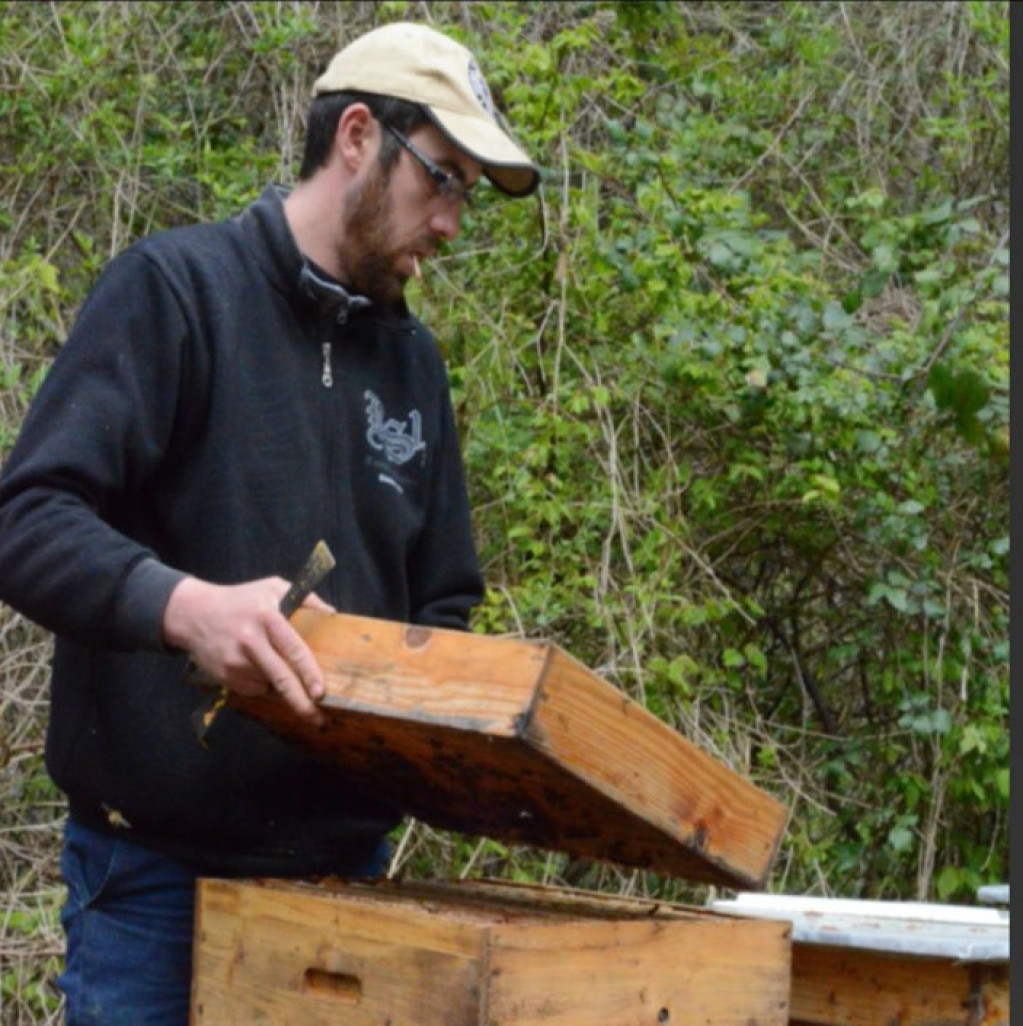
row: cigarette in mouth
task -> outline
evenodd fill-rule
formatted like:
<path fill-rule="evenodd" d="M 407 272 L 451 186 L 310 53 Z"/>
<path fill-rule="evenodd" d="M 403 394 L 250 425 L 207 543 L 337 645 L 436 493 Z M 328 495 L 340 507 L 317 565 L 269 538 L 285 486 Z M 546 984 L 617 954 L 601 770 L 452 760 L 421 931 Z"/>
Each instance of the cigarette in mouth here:
<path fill-rule="evenodd" d="M 414 277 L 419 280 L 422 276 L 420 265 L 417 256 L 414 254 L 412 254 L 412 262 Z"/>

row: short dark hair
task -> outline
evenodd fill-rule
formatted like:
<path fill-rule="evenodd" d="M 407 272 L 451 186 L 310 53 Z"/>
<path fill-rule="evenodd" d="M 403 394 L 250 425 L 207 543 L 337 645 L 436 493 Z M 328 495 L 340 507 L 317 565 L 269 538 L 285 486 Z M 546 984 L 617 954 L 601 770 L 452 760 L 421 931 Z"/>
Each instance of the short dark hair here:
<path fill-rule="evenodd" d="M 421 106 L 404 100 L 377 94 L 349 91 L 323 93 L 314 99 L 308 111 L 305 146 L 298 180 L 306 180 L 327 163 L 341 116 L 346 108 L 357 102 L 366 104 L 375 118 L 386 121 L 401 133 L 407 135 L 428 122 L 429 118 Z M 383 138 L 379 159 L 381 166 L 386 170 L 393 166 L 401 146 L 388 132 Z"/>

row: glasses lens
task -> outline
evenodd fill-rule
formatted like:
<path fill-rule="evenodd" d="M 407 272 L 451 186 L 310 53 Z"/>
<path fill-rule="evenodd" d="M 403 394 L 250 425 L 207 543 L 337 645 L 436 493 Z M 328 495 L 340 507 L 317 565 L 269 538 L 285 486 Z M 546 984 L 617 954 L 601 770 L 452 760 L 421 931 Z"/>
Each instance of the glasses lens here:
<path fill-rule="evenodd" d="M 467 203 L 470 199 L 470 194 L 467 188 L 460 178 L 448 172 L 442 180 L 438 180 L 438 192 L 445 199 L 450 201 Z"/>

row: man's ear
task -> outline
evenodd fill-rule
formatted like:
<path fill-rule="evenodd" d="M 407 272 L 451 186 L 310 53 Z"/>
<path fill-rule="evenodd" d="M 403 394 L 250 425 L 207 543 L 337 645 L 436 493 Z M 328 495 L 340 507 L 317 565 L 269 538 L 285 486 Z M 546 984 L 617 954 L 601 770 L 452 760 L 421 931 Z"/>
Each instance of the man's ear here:
<path fill-rule="evenodd" d="M 379 144 L 379 133 L 376 121 L 368 107 L 362 103 L 354 103 L 345 109 L 339 119 L 334 142 L 335 149 L 344 164 L 353 174 L 369 159 L 375 157 L 376 149 Z"/>

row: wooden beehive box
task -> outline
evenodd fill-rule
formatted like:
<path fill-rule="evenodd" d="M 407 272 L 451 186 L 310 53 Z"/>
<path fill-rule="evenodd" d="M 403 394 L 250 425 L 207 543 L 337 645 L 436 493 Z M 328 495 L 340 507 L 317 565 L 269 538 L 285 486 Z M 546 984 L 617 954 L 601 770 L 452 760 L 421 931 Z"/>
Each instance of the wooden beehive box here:
<path fill-rule="evenodd" d="M 799 1026 L 873 1026 L 894 1023 L 905 1026 L 1010 1026 L 1009 913 L 994 909 L 913 902 L 877 901 L 742 893 L 734 899 L 715 901 L 715 911 L 789 922 L 792 926 L 791 1020 Z"/>
<path fill-rule="evenodd" d="M 374 793 L 431 825 L 743 889 L 759 889 L 765 884 L 787 820 L 787 811 L 778 801 L 692 743 L 551 643 L 495 638 L 347 615 L 300 610 L 293 619 L 324 671 L 328 693 L 322 704 L 329 722 L 325 730 L 302 724 L 276 697 L 231 699 L 231 704 L 339 766 Z M 208 742 L 216 744 L 215 725 Z"/>
<path fill-rule="evenodd" d="M 198 895 L 191 1026 L 251 1026 L 520 1026 L 783 1026 L 787 1023 L 791 948 L 787 924 L 719 916 L 705 911 L 532 887 L 458 883 L 381 884 L 201 880 Z"/>

